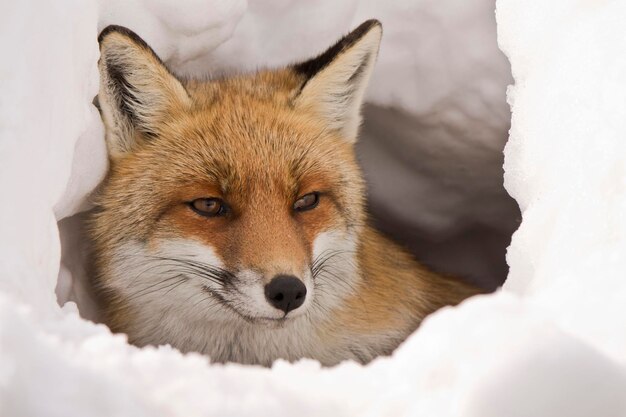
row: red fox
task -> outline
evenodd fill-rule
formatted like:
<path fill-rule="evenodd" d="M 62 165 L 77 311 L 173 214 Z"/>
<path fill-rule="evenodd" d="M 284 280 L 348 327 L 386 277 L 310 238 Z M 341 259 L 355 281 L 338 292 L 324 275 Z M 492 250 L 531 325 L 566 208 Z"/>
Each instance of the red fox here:
<path fill-rule="evenodd" d="M 328 366 L 349 359 L 364 363 L 391 352 L 417 327 L 425 316 L 445 305 L 454 305 L 479 291 L 459 281 L 437 275 L 414 261 L 404 250 L 367 225 L 364 182 L 355 155 L 361 104 L 378 52 L 383 28 L 377 20 L 368 20 L 314 59 L 283 68 L 216 80 L 184 80 L 176 77 L 142 39 L 124 27 L 109 26 L 99 35 L 101 84 L 98 101 L 105 127 L 111 168 L 97 196 L 89 227 L 93 250 L 94 283 L 102 308 L 103 321 L 114 331 L 127 334 L 130 342 L 139 346 L 169 344 L 184 352 L 195 351 L 208 355 L 212 361 L 270 365 L 277 359 L 313 358 Z"/>

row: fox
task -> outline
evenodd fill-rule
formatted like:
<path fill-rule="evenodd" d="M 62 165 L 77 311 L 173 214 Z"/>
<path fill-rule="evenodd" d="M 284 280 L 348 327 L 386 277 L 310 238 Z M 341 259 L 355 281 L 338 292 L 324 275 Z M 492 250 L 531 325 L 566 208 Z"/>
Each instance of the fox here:
<path fill-rule="evenodd" d="M 113 332 L 126 334 L 129 343 L 139 346 L 168 344 L 183 352 L 200 352 L 216 363 L 232 362 L 270 366 L 279 358 L 290 362 L 309 357 L 328 367 L 349 359 L 364 365 L 379 356 L 389 355 L 416 329 L 427 315 L 445 306 L 457 304 L 480 291 L 458 279 L 437 274 L 419 263 L 403 248 L 372 227 L 367 211 L 365 182 L 355 152 L 365 92 L 375 64 L 382 35 L 382 24 L 369 19 L 314 58 L 282 67 L 211 79 L 184 78 L 173 73 L 144 40 L 126 27 L 108 26 L 99 34 L 100 89 L 96 100 L 104 123 L 110 170 L 97 192 L 88 225 L 92 254 L 93 285 L 100 305 L 102 320 Z"/>

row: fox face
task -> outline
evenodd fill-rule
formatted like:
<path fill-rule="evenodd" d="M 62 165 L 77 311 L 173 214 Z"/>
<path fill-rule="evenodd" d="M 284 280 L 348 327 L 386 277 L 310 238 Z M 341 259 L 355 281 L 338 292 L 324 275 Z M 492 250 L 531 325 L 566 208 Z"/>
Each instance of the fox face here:
<path fill-rule="evenodd" d="M 204 329 L 211 323 L 225 327 L 244 324 L 265 328 L 303 327 L 307 323 L 323 322 L 353 291 L 359 280 L 356 254 L 364 222 L 364 186 L 353 148 L 360 120 L 360 105 L 376 58 L 382 31 L 378 21 L 367 21 L 317 58 L 289 67 L 214 81 L 182 80 L 173 75 L 144 41 L 125 28 L 110 26 L 99 35 L 101 85 L 98 100 L 105 126 L 111 168 L 97 198 L 89 229 L 94 247 L 95 284 L 103 299 L 105 320 L 114 330 L 126 332 L 136 344 L 170 343 L 184 350 L 202 350 L 208 337 L 197 337 L 191 329 Z"/>

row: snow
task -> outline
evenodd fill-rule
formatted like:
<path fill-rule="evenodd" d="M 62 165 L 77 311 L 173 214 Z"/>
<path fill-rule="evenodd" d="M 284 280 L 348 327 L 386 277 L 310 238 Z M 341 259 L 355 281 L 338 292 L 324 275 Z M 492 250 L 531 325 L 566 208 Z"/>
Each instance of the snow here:
<path fill-rule="evenodd" d="M 626 46 L 626 39 L 621 35 L 620 22 L 626 15 L 626 7 L 618 2 L 607 2 L 602 7 L 593 2 L 583 2 L 575 9 L 566 1 L 550 2 L 529 28 L 529 10 L 519 6 L 506 6 L 499 15 L 500 22 L 511 22 L 500 26 L 500 42 L 511 60 L 516 83 L 508 92 L 513 108 L 511 136 L 506 148 L 505 185 L 523 209 L 523 223 L 515 235 L 507 257 L 512 270 L 504 288 L 530 298 L 551 320 L 623 363 L 626 343 L 626 328 L 624 275 L 626 246 L 626 171 L 623 136 L 626 129 L 626 90 L 622 76 L 626 68 L 626 58 L 617 52 Z M 546 14 L 555 22 L 543 25 Z M 552 25 L 569 30 L 552 30 Z"/>
<path fill-rule="evenodd" d="M 626 285 L 622 277 L 626 266 L 626 184 L 624 132 L 626 92 L 623 26 L 626 4 L 616 1 L 497 2 L 498 41 L 511 63 L 515 82 L 507 96 L 512 109 L 511 134 L 505 150 L 505 185 L 521 206 L 523 219 L 506 256 L 511 270 L 503 289 L 492 295 L 475 297 L 455 308 L 446 308 L 433 315 L 389 358 L 380 358 L 365 367 L 348 362 L 326 370 L 310 359 L 293 364 L 278 361 L 272 369 L 234 365 L 208 365 L 208 359 L 196 354 L 183 355 L 168 347 L 138 349 L 127 344 L 125 338 L 78 316 L 93 316 L 84 286 L 79 211 L 89 208 L 88 197 L 107 170 L 101 122 L 91 102 L 97 91 L 98 30 L 110 23 L 126 24 L 141 34 L 178 72 L 224 74 L 264 65 L 282 64 L 315 53 L 365 17 L 380 16 L 385 26 L 385 41 L 369 97 L 372 120 L 365 130 L 371 141 L 387 139 L 389 123 L 404 123 L 415 136 L 423 126 L 426 138 L 401 137 L 388 146 L 413 146 L 420 151 L 437 150 L 430 160 L 449 154 L 451 167 L 464 155 L 475 162 L 463 168 L 492 211 L 482 210 L 466 193 L 454 198 L 459 176 L 447 178 L 442 185 L 453 184 L 432 202 L 414 207 L 425 212 L 414 221 L 435 232 L 450 235 L 459 224 L 483 221 L 503 230 L 499 217 L 511 211 L 491 179 L 470 176 L 472 167 L 496 174 L 508 114 L 501 95 L 508 80 L 493 41 L 493 2 L 479 0 L 394 2 L 356 1 L 334 2 L 256 1 L 112 1 L 66 0 L 54 2 L 0 2 L 0 92 L 0 190 L 4 203 L 0 207 L 0 416 L 202 416 L 362 415 L 503 416 L 626 416 Z M 425 182 L 438 172 L 434 163 L 416 184 L 427 190 L 438 184 Z M 463 219 L 459 206 L 472 214 Z"/>

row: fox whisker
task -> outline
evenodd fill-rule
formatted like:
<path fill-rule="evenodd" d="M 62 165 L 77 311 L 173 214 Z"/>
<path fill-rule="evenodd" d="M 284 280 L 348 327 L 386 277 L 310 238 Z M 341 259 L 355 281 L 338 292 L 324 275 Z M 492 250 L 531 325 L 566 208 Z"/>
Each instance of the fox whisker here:
<path fill-rule="evenodd" d="M 350 254 L 354 254 L 354 251 L 342 250 L 333 250 L 329 249 L 324 251 L 319 255 L 315 258 L 311 266 L 311 273 L 314 280 L 323 270 L 329 266 L 329 261 L 339 256 Z"/>
<path fill-rule="evenodd" d="M 144 286 L 140 290 L 130 294 L 128 300 L 130 301 L 147 296 L 166 289 L 169 291 L 185 282 L 188 278 L 181 274 L 178 274 L 173 276 L 169 276 L 166 278 L 153 285 Z M 170 281 L 174 281 L 173 283 Z"/>
<path fill-rule="evenodd" d="M 199 278 L 207 280 L 222 286 L 226 283 L 235 279 L 235 275 L 232 273 L 222 268 L 202 262 L 194 260 L 182 258 L 176 258 L 160 256 L 150 256 L 154 259 L 168 262 L 172 265 L 174 265 L 183 269 L 189 274 Z"/>

